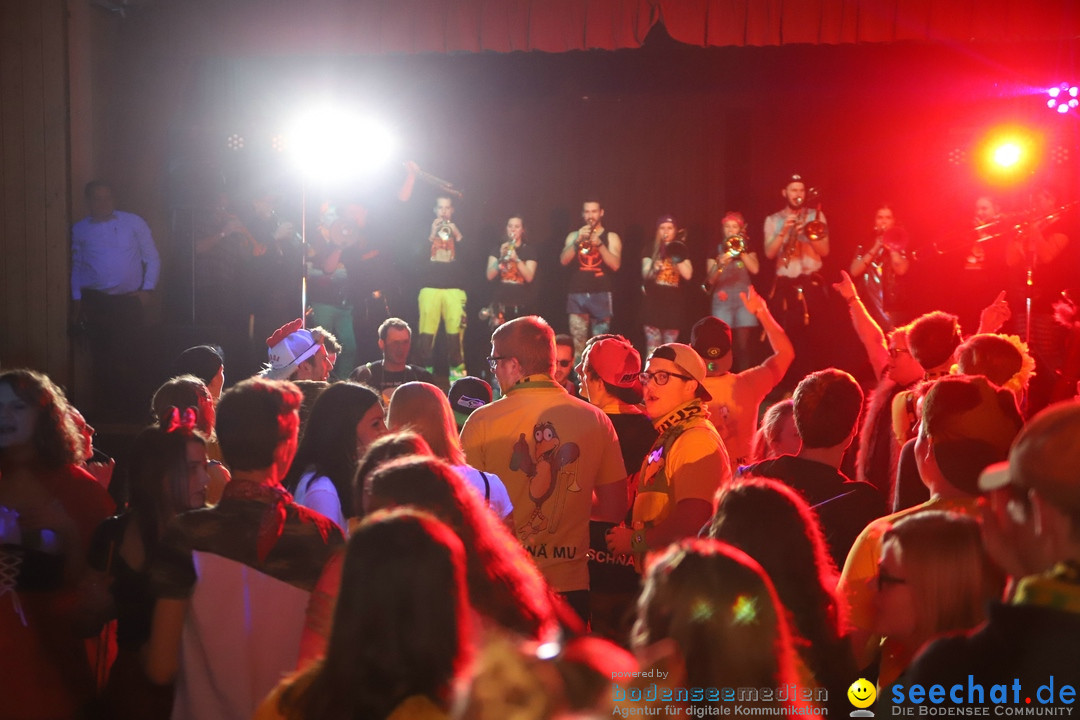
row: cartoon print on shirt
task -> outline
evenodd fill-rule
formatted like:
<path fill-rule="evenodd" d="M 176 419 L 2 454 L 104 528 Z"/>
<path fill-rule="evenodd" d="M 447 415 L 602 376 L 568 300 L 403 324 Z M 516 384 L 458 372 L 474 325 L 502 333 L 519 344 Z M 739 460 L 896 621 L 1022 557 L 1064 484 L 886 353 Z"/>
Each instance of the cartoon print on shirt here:
<path fill-rule="evenodd" d="M 580 457 L 580 447 L 574 442 L 562 443 L 553 422 L 538 422 L 533 429 L 533 450 L 522 432 L 514 446 L 510 462 L 510 471 L 523 471 L 529 480 L 529 494 L 535 508 L 527 521 L 515 531 L 522 542 L 546 529 L 550 534 L 557 531 L 567 492 L 580 492 L 575 470 L 566 468 Z M 543 512 L 545 503 L 549 503 L 547 513 Z"/>

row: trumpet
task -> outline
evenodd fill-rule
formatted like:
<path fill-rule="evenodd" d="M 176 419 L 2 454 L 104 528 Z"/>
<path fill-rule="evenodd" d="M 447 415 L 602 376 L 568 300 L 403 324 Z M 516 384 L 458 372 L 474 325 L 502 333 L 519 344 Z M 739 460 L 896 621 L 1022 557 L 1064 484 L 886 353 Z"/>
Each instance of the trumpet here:
<path fill-rule="evenodd" d="M 435 261 L 437 254 L 441 251 L 447 251 L 451 261 L 455 259 L 455 238 L 452 225 L 450 221 L 442 219 L 436 227 L 434 235 L 436 239 L 432 242 L 431 249 L 431 259 Z"/>
<path fill-rule="evenodd" d="M 577 245 L 579 254 L 586 255 L 593 251 L 592 238 L 596 231 L 596 226 L 590 223 L 579 231 Z"/>

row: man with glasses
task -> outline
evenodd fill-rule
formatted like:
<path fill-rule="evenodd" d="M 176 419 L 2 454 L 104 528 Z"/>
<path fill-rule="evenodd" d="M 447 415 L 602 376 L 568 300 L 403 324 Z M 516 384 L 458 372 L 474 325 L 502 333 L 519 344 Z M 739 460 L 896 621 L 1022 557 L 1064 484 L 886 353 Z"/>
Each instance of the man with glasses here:
<path fill-rule="evenodd" d="M 705 388 L 706 367 L 700 356 L 689 345 L 670 343 L 658 347 L 649 358 L 646 370 L 640 375 L 644 388 L 645 410 L 659 433 L 641 468 L 637 495 L 634 502 L 631 527 L 616 527 L 609 531 L 607 538 L 609 551 L 619 554 L 632 553 L 639 557 L 654 549 L 660 549 L 682 538 L 695 536 L 713 514 L 715 492 L 731 478 L 728 454 L 716 429 L 709 420 L 706 404 L 712 397 Z"/>
<path fill-rule="evenodd" d="M 590 519 L 620 523 L 627 509 L 626 473 L 614 427 L 602 410 L 571 396 L 554 381 L 556 352 L 554 334 L 548 323 L 538 316 L 525 316 L 501 325 L 493 332 L 488 362 L 503 391 L 503 398 L 475 410 L 462 428 L 461 441 L 469 465 L 502 477 L 514 506 L 513 525 L 517 537 L 529 551 L 551 586 L 560 593 L 584 620 L 589 616 L 589 576 L 587 560 Z"/>
<path fill-rule="evenodd" d="M 572 338 L 566 334 L 559 334 L 555 336 L 556 348 L 556 363 L 554 379 L 571 395 L 579 396 L 578 386 L 576 380 L 572 375 L 574 368 L 574 348 Z"/>

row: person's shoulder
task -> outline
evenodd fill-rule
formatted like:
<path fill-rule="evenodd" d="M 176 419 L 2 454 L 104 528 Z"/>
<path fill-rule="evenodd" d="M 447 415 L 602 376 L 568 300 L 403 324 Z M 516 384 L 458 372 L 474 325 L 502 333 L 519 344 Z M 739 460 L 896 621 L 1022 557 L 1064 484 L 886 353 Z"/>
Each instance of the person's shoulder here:
<path fill-rule="evenodd" d="M 424 382 L 433 383 L 434 379 L 434 375 L 426 370 L 425 368 L 413 365 L 407 365 L 407 367 L 413 374 L 417 376 L 418 380 Z"/>
<path fill-rule="evenodd" d="M 313 538 L 319 538 L 321 544 L 331 547 L 344 543 L 344 536 L 341 530 L 334 521 L 315 511 L 291 501 L 288 507 L 293 514 L 295 526 L 304 529 L 299 530 L 300 534 L 306 534 Z"/>

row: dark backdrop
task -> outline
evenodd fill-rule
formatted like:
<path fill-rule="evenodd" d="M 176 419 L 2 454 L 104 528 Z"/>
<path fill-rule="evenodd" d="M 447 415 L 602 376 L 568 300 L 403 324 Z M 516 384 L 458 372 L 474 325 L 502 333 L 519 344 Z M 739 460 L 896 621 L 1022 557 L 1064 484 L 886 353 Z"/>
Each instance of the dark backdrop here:
<path fill-rule="evenodd" d="M 741 210 L 750 221 L 751 243 L 760 251 L 762 219 L 781 206 L 779 192 L 787 176 L 798 171 L 820 190 L 833 235 L 825 273 L 833 278 L 850 263 L 854 246 L 870 239 L 875 206 L 888 200 L 918 246 L 947 245 L 969 223 L 974 197 L 991 187 L 975 172 L 975 145 L 989 127 L 1005 121 L 1021 122 L 1043 133 L 1046 156 L 1037 179 L 1052 179 L 1070 199 L 1076 186 L 1077 123 L 1049 113 L 1035 93 L 1071 66 L 1071 47 L 1022 44 L 977 47 L 903 43 L 868 45 L 701 49 L 675 44 L 658 25 L 640 49 L 619 51 L 358 57 L 258 57 L 202 59 L 179 86 L 181 111 L 170 120 L 169 173 L 163 189 L 169 206 L 198 213 L 213 189 L 241 191 L 253 183 L 274 183 L 298 199 L 297 181 L 283 156 L 270 150 L 270 139 L 317 96 L 372 111 L 396 129 L 406 158 L 466 189 L 456 217 L 469 239 L 493 246 L 510 214 L 523 215 L 532 242 L 540 244 L 539 309 L 559 330 L 565 328 L 565 273 L 556 260 L 566 233 L 579 226 L 580 201 L 588 194 L 599 194 L 606 210 L 605 225 L 624 236 L 624 270 L 618 274 L 615 328 L 639 342 L 640 257 L 660 214 L 672 212 L 687 229 L 696 272 L 694 288 L 719 235 L 719 218 L 729 209 Z M 427 201 L 386 212 L 383 234 L 406 263 L 425 243 L 423 229 L 432 217 Z M 959 304 L 949 287 L 954 264 L 925 251 L 912 276 L 918 309 Z M 470 368 L 487 350 L 475 313 L 488 297 L 480 251 L 470 292 Z M 190 289 L 177 279 L 170 297 L 182 316 Z M 1023 186 L 993 189 L 1011 206 L 1022 203 Z M 243 152 L 226 151 L 224 138 L 236 131 L 247 138 Z M 415 294 L 406 280 L 403 317 L 415 319 Z M 173 237 L 169 253 L 184 268 L 185 240 Z M 1050 153 L 1060 146 L 1072 151 L 1064 164 L 1054 165 Z M 402 176 L 397 166 L 383 180 L 390 194 Z M 767 292 L 772 269 L 766 262 L 759 287 Z M 949 162 L 955 150 L 963 152 L 960 163 Z M 704 313 L 706 296 L 694 294 Z"/>

